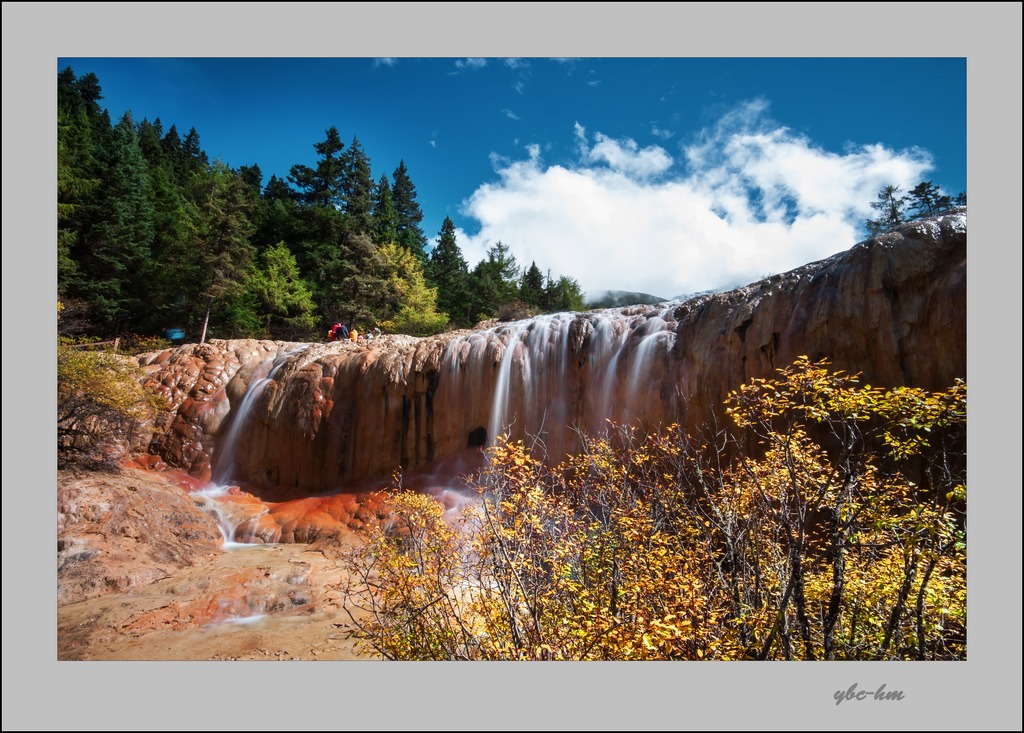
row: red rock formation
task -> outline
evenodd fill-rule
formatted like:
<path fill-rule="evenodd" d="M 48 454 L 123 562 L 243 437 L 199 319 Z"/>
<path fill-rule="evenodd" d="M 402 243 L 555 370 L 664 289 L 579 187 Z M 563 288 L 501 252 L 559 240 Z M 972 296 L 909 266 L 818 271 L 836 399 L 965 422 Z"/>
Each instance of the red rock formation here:
<path fill-rule="evenodd" d="M 118 476 L 95 473 L 76 477 L 62 471 L 58 483 L 58 531 L 57 544 L 58 604 L 72 603 L 113 592 L 125 592 L 168 576 L 206 556 L 220 552 L 221 535 L 213 518 L 197 505 L 181 485 L 189 482 L 174 472 L 158 473 L 129 470 Z"/>
<path fill-rule="evenodd" d="M 170 464 L 208 478 L 227 452 L 233 455 L 228 478 L 273 501 L 330 493 L 359 480 L 389 476 L 395 468 L 422 466 L 485 442 L 510 425 L 513 435 L 541 434 L 553 458 L 574 447 L 572 427 L 598 431 L 607 419 L 698 426 L 719 408 L 728 392 L 753 377 L 766 377 L 801 354 L 830 357 L 836 367 L 860 373 L 873 384 L 944 388 L 966 373 L 966 214 L 954 214 L 909 225 L 828 259 L 727 293 L 707 295 L 668 307 L 636 307 L 582 314 L 563 314 L 423 339 L 391 335 L 369 343 L 295 344 L 261 341 L 218 341 L 139 357 L 174 409 L 151 443 L 151 450 Z"/>

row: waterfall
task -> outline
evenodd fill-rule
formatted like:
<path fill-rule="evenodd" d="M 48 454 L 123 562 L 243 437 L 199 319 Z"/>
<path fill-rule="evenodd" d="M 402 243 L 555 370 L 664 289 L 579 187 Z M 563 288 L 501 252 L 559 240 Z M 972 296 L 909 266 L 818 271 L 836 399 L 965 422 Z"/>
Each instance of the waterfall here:
<path fill-rule="evenodd" d="M 237 473 L 239 468 L 238 453 L 245 432 L 250 423 L 250 415 L 269 384 L 273 382 L 279 371 L 293 356 L 304 351 L 304 346 L 265 360 L 252 371 L 249 384 L 238 407 L 231 412 L 231 421 L 214 457 L 210 486 L 197 493 L 207 498 L 207 507 L 215 514 L 224 542 L 224 549 L 235 549 L 251 543 L 256 538 L 249 536 L 237 537 L 238 522 L 224 506 L 224 498 L 239 479 Z"/>
<path fill-rule="evenodd" d="M 266 360 L 253 371 L 249 385 L 237 409 L 231 411 L 231 421 L 223 440 L 216 453 L 212 471 L 212 483 L 226 487 L 235 476 L 238 468 L 238 448 L 241 437 L 247 425 L 250 412 L 276 372 L 284 362 L 280 356 Z"/>
<path fill-rule="evenodd" d="M 277 502 L 344 491 L 370 481 L 386 487 L 393 472 L 427 467 L 461 451 L 487 448 L 505 435 L 526 442 L 535 456 L 558 462 L 578 450 L 581 434 L 600 435 L 611 422 L 652 427 L 678 422 L 683 390 L 677 379 L 686 372 L 678 356 L 676 305 L 668 304 L 578 313 L 555 313 L 481 329 L 420 339 L 391 335 L 362 348 L 349 345 L 303 344 L 286 351 L 260 346 L 273 357 L 252 363 L 222 389 L 248 382 L 219 423 L 181 425 L 171 436 L 208 431 L 216 437 L 208 447 L 211 487 L 204 493 L 221 501 L 220 512 L 226 540 L 239 540 L 235 528 L 259 525 L 251 516 L 234 523 L 225 514 L 241 515 L 256 510 L 224 495 L 239 484 L 263 501 Z M 190 408 L 196 419 L 203 416 L 198 399 Z M 244 347 L 225 343 L 224 353 Z"/>
<path fill-rule="evenodd" d="M 576 428 L 596 433 L 606 428 L 606 421 L 628 422 L 662 414 L 666 406 L 649 404 L 671 390 L 664 383 L 675 338 L 672 308 L 644 309 L 633 315 L 611 310 L 583 314 L 563 313 L 541 316 L 454 338 L 445 349 L 440 373 L 447 382 L 443 391 L 445 403 L 466 399 L 464 395 L 480 395 L 488 402 L 487 443 L 491 444 L 507 431 L 513 438 L 543 441 L 550 456 L 555 459 L 574 449 Z"/>
<path fill-rule="evenodd" d="M 238 481 L 259 501 L 275 502 L 387 487 L 394 471 L 430 470 L 459 452 L 479 453 L 506 432 L 555 464 L 578 450 L 580 435 L 599 436 L 611 422 L 653 430 L 676 423 L 691 431 L 718 417 L 730 392 L 753 378 L 767 378 L 801 354 L 828 356 L 838 367 L 884 385 L 910 384 L 940 390 L 965 372 L 966 219 L 956 214 L 935 225 L 892 234 L 901 242 L 872 240 L 832 257 L 743 288 L 654 306 L 640 305 L 582 313 L 562 313 L 422 338 L 390 333 L 367 344 L 305 344 L 302 358 L 283 356 L 254 370 L 262 359 L 292 346 L 270 341 L 214 341 L 139 357 L 150 372 L 146 382 L 162 392 L 174 411 L 166 428 L 154 433 L 151 450 L 173 466 L 183 466 L 212 477 L 219 487 Z M 250 509 L 231 497 L 224 507 L 234 511 Z M 222 397 L 231 386 L 231 410 L 225 414 Z M 239 394 L 243 376 L 252 374 L 246 395 Z"/>

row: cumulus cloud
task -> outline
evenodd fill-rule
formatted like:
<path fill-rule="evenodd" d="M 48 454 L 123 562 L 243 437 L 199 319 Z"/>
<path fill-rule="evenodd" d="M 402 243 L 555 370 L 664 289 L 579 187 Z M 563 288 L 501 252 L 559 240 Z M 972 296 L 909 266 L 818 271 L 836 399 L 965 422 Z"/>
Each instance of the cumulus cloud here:
<path fill-rule="evenodd" d="M 510 119 L 518 122 L 521 118 L 517 115 L 511 110 L 507 109 L 503 109 L 502 111 L 504 115 Z"/>
<path fill-rule="evenodd" d="M 505 58 L 503 62 L 509 69 L 520 69 L 527 68 L 529 64 L 528 60 L 516 57 L 512 57 L 508 58 Z"/>
<path fill-rule="evenodd" d="M 671 167 L 673 161 L 665 150 L 657 145 L 641 149 L 633 139 L 614 140 L 599 132 L 595 134 L 595 142 L 593 146 L 589 146 L 585 128 L 577 122 L 574 127 L 582 161 L 592 164 L 606 163 L 610 168 L 635 178 L 646 179 L 663 173 Z"/>
<path fill-rule="evenodd" d="M 398 61 L 398 59 L 394 57 L 379 57 L 374 59 L 373 64 L 373 68 L 388 67 L 392 67 L 396 65 Z"/>
<path fill-rule="evenodd" d="M 933 165 L 928 152 L 918 149 L 894 151 L 879 144 L 851 145 L 841 153 L 828 151 L 769 119 L 763 99 L 736 108 L 680 148 L 677 159 L 659 145 L 642 147 L 630 139 L 614 139 L 597 131 L 591 136 L 579 122 L 575 127 L 577 161 L 564 165 L 545 163 L 538 145 L 526 146 L 526 159 L 516 160 L 492 156 L 497 179 L 480 186 L 463 204 L 463 213 L 479 222 L 479 233 L 458 232 L 458 242 L 472 267 L 497 240 L 507 244 L 522 265 L 535 260 L 541 268 L 576 277 L 585 291 L 592 293 L 608 289 L 637 290 L 665 297 L 711 288 L 736 286 L 834 254 L 853 245 L 879 188 L 890 183 L 910 190 Z"/>

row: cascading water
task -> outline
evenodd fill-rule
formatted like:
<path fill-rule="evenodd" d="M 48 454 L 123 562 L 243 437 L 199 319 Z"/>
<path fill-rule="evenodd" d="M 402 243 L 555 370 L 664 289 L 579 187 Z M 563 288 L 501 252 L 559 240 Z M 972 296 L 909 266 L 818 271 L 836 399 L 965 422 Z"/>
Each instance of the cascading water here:
<path fill-rule="evenodd" d="M 632 338 L 637 341 L 629 357 L 630 365 L 627 379 L 625 381 L 625 398 L 622 402 L 622 412 L 616 417 L 622 422 L 628 422 L 637 415 L 636 406 L 642 403 L 650 386 L 650 375 L 662 371 L 660 362 L 666 359 L 675 342 L 675 334 L 671 331 L 669 323 L 661 314 L 647 319 L 632 333 Z"/>
<path fill-rule="evenodd" d="M 629 315 L 610 310 L 584 314 L 558 313 L 505 325 L 452 340 L 445 351 L 440 372 L 449 383 L 444 386 L 448 395 L 482 394 L 490 397 L 487 425 L 487 440 L 490 445 L 501 435 L 542 440 L 550 457 L 557 458 L 574 449 L 577 428 L 596 434 L 606 426 L 606 421 L 629 422 L 646 417 L 651 398 L 660 399 L 667 386 L 661 383 L 675 339 L 672 305 Z"/>
<path fill-rule="evenodd" d="M 249 424 L 249 416 L 262 394 L 288 360 L 306 348 L 299 348 L 266 360 L 254 369 L 250 378 L 250 383 L 237 409 L 233 411 L 232 420 L 214 460 L 210 486 L 198 493 L 208 499 L 208 506 L 217 516 L 219 528 L 224 538 L 224 549 L 234 549 L 246 546 L 252 542 L 253 537 L 236 537 L 238 524 L 221 502 L 238 480 L 238 450 L 244 433 Z"/>
<path fill-rule="evenodd" d="M 222 485 L 235 480 L 272 508 L 257 530 L 265 540 L 331 530 L 333 522 L 360 528 L 369 517 L 356 517 L 357 508 L 323 510 L 323 502 L 309 504 L 316 515 L 308 520 L 284 503 L 347 493 L 385 490 L 396 469 L 406 476 L 463 453 L 476 456 L 508 429 L 511 440 L 523 440 L 554 464 L 578 450 L 580 435 L 599 436 L 611 422 L 651 429 L 676 423 L 691 431 L 716 418 L 729 393 L 752 378 L 768 377 L 800 354 L 825 355 L 851 372 L 862 372 L 881 384 L 912 383 L 939 390 L 965 369 L 962 308 L 940 307 L 943 297 L 961 304 L 965 287 L 966 219 L 959 215 L 943 221 L 941 229 L 921 226 L 898 247 L 870 242 L 828 259 L 738 290 L 653 306 L 640 305 L 584 313 L 547 315 L 524 321 L 421 338 L 393 333 L 365 344 L 312 344 L 266 387 L 254 380 L 243 408 L 243 381 L 260 361 L 291 346 L 269 341 L 215 341 L 145 356 L 149 384 L 163 393 L 173 411 L 152 438 L 151 451 L 169 464 L 214 477 Z M 230 392 L 232 409 L 225 414 L 224 391 Z M 878 286 L 878 272 L 894 279 Z M 234 512 L 240 503 L 233 498 L 225 505 Z"/>
<path fill-rule="evenodd" d="M 520 357 L 520 362 L 525 372 L 529 372 L 529 360 L 522 360 L 524 334 L 529 335 L 530 322 L 522 321 L 504 330 L 504 350 L 498 370 L 497 380 L 494 389 L 488 435 L 492 441 L 513 425 L 516 415 L 509 410 L 511 371 L 518 350 Z M 522 373 L 520 381 L 522 385 L 528 385 L 529 373 Z"/>
<path fill-rule="evenodd" d="M 309 345 L 287 352 L 260 346 L 270 359 L 252 365 L 227 385 L 233 407 L 215 430 L 216 442 L 208 455 L 213 486 L 206 492 L 217 499 L 227 541 L 256 539 L 238 535 L 259 532 L 262 540 L 271 540 L 274 530 L 262 517 L 259 503 L 225 496 L 235 484 L 257 494 L 262 502 L 274 502 L 275 517 L 285 511 L 276 505 L 295 499 L 385 489 L 394 471 L 426 470 L 451 456 L 493 445 L 502 435 L 527 442 L 534 454 L 556 462 L 579 449 L 580 435 L 600 435 L 611 421 L 622 424 L 665 425 L 678 420 L 683 406 L 678 377 L 687 375 L 676 346 L 676 304 L 585 312 L 551 314 L 489 328 L 424 339 L 391 335 L 362 348 L 348 344 Z M 188 434 L 188 424 L 171 435 Z M 340 519 L 320 514 L 323 523 Z"/>

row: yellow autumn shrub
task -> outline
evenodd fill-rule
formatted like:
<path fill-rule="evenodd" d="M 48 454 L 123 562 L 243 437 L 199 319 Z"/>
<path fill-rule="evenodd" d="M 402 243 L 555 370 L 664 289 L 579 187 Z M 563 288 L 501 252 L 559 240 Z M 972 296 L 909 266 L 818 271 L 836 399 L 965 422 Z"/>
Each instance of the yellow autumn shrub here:
<path fill-rule="evenodd" d="M 937 395 L 907 388 L 882 390 L 802 358 L 770 380 L 754 380 L 729 396 L 725 411 L 737 427 L 687 435 L 678 425 L 650 432 L 635 426 L 612 426 L 603 436 L 581 436 L 581 450 L 552 467 L 521 443 L 502 440 L 488 450 L 487 467 L 471 479 L 480 500 L 452 521 L 431 498 L 400 492 L 393 497 L 394 521 L 371 535 L 365 547 L 350 557 L 349 603 L 368 612 L 356 617 L 368 646 L 391 659 L 637 660 L 668 659 L 955 659 L 966 656 L 965 461 L 966 387 L 961 383 Z"/>

